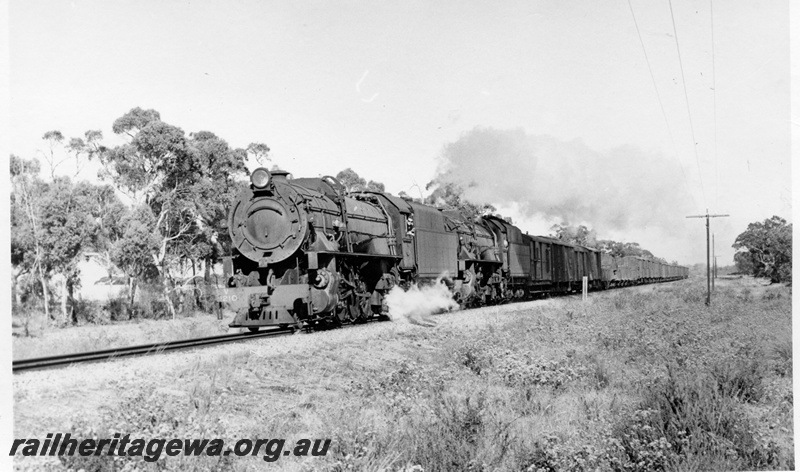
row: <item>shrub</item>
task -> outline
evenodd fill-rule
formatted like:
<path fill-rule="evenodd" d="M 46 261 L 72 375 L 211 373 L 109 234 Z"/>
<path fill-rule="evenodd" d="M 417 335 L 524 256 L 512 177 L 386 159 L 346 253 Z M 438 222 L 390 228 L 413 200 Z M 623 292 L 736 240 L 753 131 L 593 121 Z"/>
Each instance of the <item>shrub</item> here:
<path fill-rule="evenodd" d="M 747 402 L 756 402 L 762 398 L 764 391 L 763 382 L 764 368 L 759 360 L 760 356 L 750 358 L 740 357 L 735 359 L 720 361 L 711 366 L 710 374 L 716 383 L 720 393 L 724 396 Z"/>
<path fill-rule="evenodd" d="M 613 305 L 617 310 L 621 310 L 625 309 L 628 305 L 630 300 L 630 296 L 627 292 L 619 291 L 621 292 L 616 292 L 612 300 Z"/>
<path fill-rule="evenodd" d="M 49 322 L 44 312 L 33 303 L 29 301 L 26 301 L 15 307 L 14 315 L 12 318 L 12 327 L 21 328 L 14 332 L 18 335 L 22 335 L 26 337 L 37 337 L 42 335 Z"/>
<path fill-rule="evenodd" d="M 480 347 L 474 344 L 468 344 L 459 350 L 458 354 L 460 359 L 460 363 L 471 370 L 476 375 L 481 375 L 481 374 L 487 366 L 487 361 L 484 354 L 481 350 Z"/>
<path fill-rule="evenodd" d="M 109 299 L 102 307 L 105 316 L 114 321 L 118 321 L 131 319 L 132 313 L 131 307 L 126 298 L 118 297 Z"/>
<path fill-rule="evenodd" d="M 716 381 L 705 376 L 677 373 L 673 366 L 668 366 L 667 377 L 656 382 L 646 391 L 644 399 L 630 419 L 618 423 L 614 429 L 614 436 L 619 447 L 614 459 L 615 468 L 622 470 L 657 470 L 695 468 L 703 470 L 714 469 L 753 469 L 777 466 L 778 453 L 774 444 L 760 445 L 753 435 L 753 426 L 746 418 L 730 392 L 723 392 Z"/>
<path fill-rule="evenodd" d="M 217 415 L 209 413 L 208 409 L 198 407 L 197 399 L 179 392 L 160 389 L 148 392 L 139 391 L 134 395 L 123 400 L 120 406 L 102 411 L 102 419 L 93 421 L 82 418 L 75 418 L 69 432 L 71 436 L 79 441 L 90 438 L 112 438 L 115 433 L 130 434 L 130 439 L 141 438 L 148 440 L 154 438 L 222 438 L 228 446 L 232 437 L 238 438 L 239 434 L 232 434 Z M 216 470 L 233 468 L 235 460 L 242 463 L 243 459 L 230 456 L 181 456 L 169 457 L 163 451 L 158 462 L 146 462 L 143 456 L 86 456 L 76 455 L 59 457 L 63 465 L 70 470 L 112 471 L 121 470 Z M 217 407 L 223 399 L 212 400 Z"/>
<path fill-rule="evenodd" d="M 402 442 L 411 448 L 410 453 L 412 462 L 421 465 L 427 470 L 481 470 L 477 466 L 482 460 L 491 460 L 483 454 L 481 441 L 486 437 L 486 429 L 490 426 L 487 410 L 487 400 L 484 392 L 479 392 L 474 395 L 461 398 L 452 395 L 438 394 L 431 398 L 429 404 L 431 408 L 430 415 L 414 415 L 411 420 L 412 424 L 403 430 L 404 437 Z"/>
<path fill-rule="evenodd" d="M 73 313 L 73 320 L 79 324 L 87 323 L 96 324 L 107 324 L 111 319 L 108 313 L 100 303 L 91 300 L 79 299 L 73 301 L 72 305 Z"/>
<path fill-rule="evenodd" d="M 535 441 L 529 457 L 525 462 L 528 466 L 523 469 L 527 472 L 555 472 L 560 469 L 559 465 L 560 459 L 554 447 L 558 440 L 556 437 L 548 437 L 543 440 L 539 440 Z"/>
<path fill-rule="evenodd" d="M 534 441 L 533 445 L 517 459 L 520 464 L 519 470 L 530 472 L 581 471 L 611 470 L 611 462 L 606 448 L 602 446 L 598 448 L 589 444 L 577 445 L 571 445 L 562 441 L 561 437 L 554 435 L 547 435 Z"/>
<path fill-rule="evenodd" d="M 783 294 L 783 288 L 774 288 L 770 287 L 765 290 L 762 296 L 762 300 L 776 300 L 782 298 Z"/>
<path fill-rule="evenodd" d="M 748 287 L 744 287 L 739 293 L 737 297 L 741 302 L 748 303 L 752 301 L 753 301 L 753 295 L 752 290 Z"/>
<path fill-rule="evenodd" d="M 774 356 L 776 360 L 773 369 L 776 373 L 782 377 L 790 376 L 792 373 L 793 360 L 792 359 L 792 341 L 785 341 L 774 345 L 773 350 Z"/>
<path fill-rule="evenodd" d="M 597 389 L 602 389 L 607 387 L 610 383 L 610 373 L 605 363 L 594 355 L 590 355 L 587 359 L 587 369 L 592 386 Z"/>
<path fill-rule="evenodd" d="M 137 291 L 137 298 L 130 310 L 130 318 L 157 319 L 169 316 L 169 309 L 163 297 L 163 288 L 158 285 L 140 285 Z"/>
<path fill-rule="evenodd" d="M 680 296 L 684 302 L 691 304 L 701 303 L 705 301 L 707 296 L 707 291 L 705 286 L 698 284 L 694 284 L 686 287 L 680 291 Z"/>

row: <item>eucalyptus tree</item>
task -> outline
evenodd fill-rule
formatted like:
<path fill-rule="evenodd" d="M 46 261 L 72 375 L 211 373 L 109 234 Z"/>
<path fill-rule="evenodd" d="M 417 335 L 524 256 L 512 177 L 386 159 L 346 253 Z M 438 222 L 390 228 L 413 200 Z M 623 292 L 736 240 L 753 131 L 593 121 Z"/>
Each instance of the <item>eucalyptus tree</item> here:
<path fill-rule="evenodd" d="M 10 158 L 10 173 L 12 186 L 10 214 L 11 260 L 12 265 L 13 285 L 16 301 L 21 302 L 21 292 L 20 281 L 26 276 L 31 275 L 37 277 L 42 289 L 45 314 L 49 317 L 49 296 L 45 271 L 42 265 L 43 251 L 41 240 L 42 236 L 38 202 L 36 198 L 43 183 L 38 177 L 40 166 L 38 160 L 28 160 L 20 158 L 12 154 Z"/>
<path fill-rule="evenodd" d="M 114 237 L 115 225 L 124 209 L 109 187 L 97 186 L 87 182 L 74 183 L 67 177 L 56 176 L 53 181 L 44 181 L 38 177 L 39 169 L 38 161 L 22 159 L 12 155 L 10 161 L 12 186 L 11 201 L 11 261 L 16 300 L 21 301 L 22 288 L 18 283 L 25 276 L 36 276 L 40 282 L 45 314 L 50 317 L 50 292 L 49 283 L 55 275 L 61 276 L 61 322 L 65 324 L 69 322 L 68 302 L 79 282 L 78 259 L 91 247 L 100 248 L 107 246 L 106 241 Z"/>
<path fill-rule="evenodd" d="M 732 247 L 736 250 L 735 259 L 738 270 L 762 277 L 769 277 L 772 282 L 781 282 L 791 280 L 792 254 L 792 224 L 780 217 L 774 216 L 761 222 L 750 223 L 745 231 L 738 235 Z"/>
<path fill-rule="evenodd" d="M 447 180 L 439 176 L 426 185 L 426 190 L 432 190 L 431 194 L 424 199 L 424 203 L 446 209 L 455 209 L 459 211 L 469 218 L 496 211 L 495 207 L 488 203 L 477 203 L 464 198 L 464 189 L 458 184 Z"/>
<path fill-rule="evenodd" d="M 84 182 L 75 185 L 68 177 L 56 177 L 55 181 L 46 183 L 40 195 L 38 195 L 39 205 L 42 255 L 40 262 L 47 273 L 61 275 L 61 323 L 69 323 L 68 300 L 70 299 L 79 280 L 79 271 L 77 267 L 78 258 L 95 237 L 97 225 L 91 209 L 95 202 L 95 186 Z"/>
<path fill-rule="evenodd" d="M 242 181 L 246 173 L 247 150 L 230 148 L 227 143 L 212 133 L 204 131 L 187 136 L 182 129 L 162 121 L 158 111 L 134 108 L 115 121 L 112 128 L 115 133 L 128 138 L 126 143 L 104 151 L 99 156 L 104 169 L 103 175 L 135 202 L 138 221 L 133 227 L 126 228 L 120 245 L 141 253 L 122 257 L 125 251 L 115 250 L 117 262 L 124 267 L 137 267 L 133 275 L 140 276 L 146 273 L 141 255 L 147 253 L 162 282 L 164 297 L 171 314 L 176 315 L 169 293 L 171 277 L 169 268 L 183 258 L 208 261 L 217 256 L 220 251 L 218 245 L 225 218 L 225 212 L 235 191 L 237 181 Z M 143 241 L 131 241 L 146 233 L 150 236 Z"/>

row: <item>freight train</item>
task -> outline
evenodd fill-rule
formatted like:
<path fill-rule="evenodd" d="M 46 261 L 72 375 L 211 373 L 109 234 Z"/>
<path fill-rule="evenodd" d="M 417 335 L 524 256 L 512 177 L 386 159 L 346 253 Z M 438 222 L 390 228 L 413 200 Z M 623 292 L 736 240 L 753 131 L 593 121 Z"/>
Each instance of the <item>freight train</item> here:
<path fill-rule="evenodd" d="M 546 237 L 529 235 L 498 216 L 481 216 L 471 220 L 457 211 L 443 210 L 375 191 L 350 192 L 334 177 L 292 179 L 288 172 L 258 168 L 250 175 L 250 185 L 239 194 L 229 212 L 228 225 L 232 252 L 222 260 L 227 286 L 221 299 L 235 314 L 231 327 L 245 327 L 255 331 L 264 326 L 307 327 L 357 322 L 386 314 L 385 296 L 395 285 L 403 288 L 444 278 L 456 301 L 463 306 L 478 306 L 578 290 L 586 276 L 590 290 L 687 278 L 687 268 L 635 257 L 613 257 L 597 250 Z"/>

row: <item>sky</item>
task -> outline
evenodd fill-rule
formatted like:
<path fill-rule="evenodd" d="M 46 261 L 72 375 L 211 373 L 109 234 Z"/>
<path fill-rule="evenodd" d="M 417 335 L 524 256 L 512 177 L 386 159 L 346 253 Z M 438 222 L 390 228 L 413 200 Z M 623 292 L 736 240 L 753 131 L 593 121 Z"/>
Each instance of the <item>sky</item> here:
<path fill-rule="evenodd" d="M 460 175 L 478 182 L 478 193 L 530 234 L 547 234 L 554 223 L 584 224 L 595 229 L 599 238 L 638 242 L 658 256 L 687 264 L 705 261 L 705 221 L 684 218 L 707 211 L 731 215 L 711 221 L 720 265 L 732 264 L 734 239 L 750 223 L 778 215 L 792 221 L 789 2 L 701 1 L 473 1 L 401 2 L 325 1 L 12 1 L 8 5 L 8 149 L 21 157 L 36 157 L 46 148 L 42 134 L 59 129 L 67 138 L 100 128 L 109 146 L 122 142 L 111 130 L 112 122 L 133 107 L 157 109 L 163 120 L 188 132 L 210 130 L 236 147 L 262 141 L 271 147 L 272 163 L 299 176 L 333 175 L 349 166 L 368 180 L 384 182 L 389 192 L 424 196 L 426 184 L 438 175 Z M 487 154 L 463 159 L 444 156 L 443 149 L 478 128 L 524 136 L 531 149 L 516 160 Z M 573 212 L 569 209 L 593 201 L 594 211 Z"/>

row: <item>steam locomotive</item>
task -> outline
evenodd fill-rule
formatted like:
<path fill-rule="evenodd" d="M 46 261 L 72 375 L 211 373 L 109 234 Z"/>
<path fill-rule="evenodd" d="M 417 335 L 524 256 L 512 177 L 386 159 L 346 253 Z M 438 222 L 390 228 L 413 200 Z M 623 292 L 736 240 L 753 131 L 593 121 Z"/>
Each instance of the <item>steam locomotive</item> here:
<path fill-rule="evenodd" d="M 239 194 L 230 211 L 227 223 L 233 252 L 222 260 L 227 286 L 222 300 L 236 314 L 230 326 L 257 330 L 263 326 L 305 326 L 330 325 L 361 321 L 386 314 L 385 297 L 392 288 L 444 278 L 456 301 L 467 307 L 577 290 L 586 276 L 591 289 L 680 279 L 688 276 L 687 268 L 633 257 L 616 258 L 591 248 L 573 245 L 551 238 L 526 235 L 518 228 L 497 216 L 482 216 L 472 220 L 456 211 L 445 211 L 380 192 L 348 192 L 335 177 L 291 179 L 289 173 L 258 168 L 250 175 L 250 185 Z"/>

